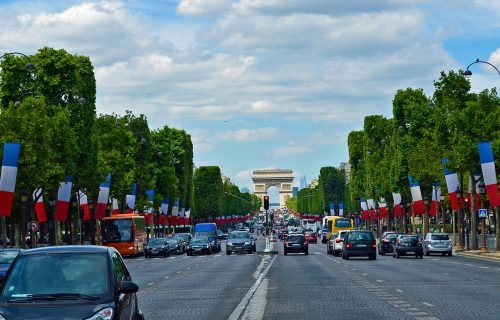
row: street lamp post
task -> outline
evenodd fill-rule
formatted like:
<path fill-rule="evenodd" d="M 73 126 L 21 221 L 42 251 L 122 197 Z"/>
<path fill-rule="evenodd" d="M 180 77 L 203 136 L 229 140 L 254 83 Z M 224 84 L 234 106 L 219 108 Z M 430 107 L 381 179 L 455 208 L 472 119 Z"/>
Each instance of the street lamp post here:
<path fill-rule="evenodd" d="M 464 225 L 464 211 L 462 197 L 463 199 L 462 191 L 458 185 L 457 188 L 455 192 L 457 200 L 458 205 L 458 209 L 457 226 L 459 233 L 459 243 L 456 249 L 456 251 L 463 251 L 464 249 L 464 238 L 465 234 Z"/>
<path fill-rule="evenodd" d="M 486 61 L 481 61 L 483 60 L 475 59 L 477 60 L 468 65 L 466 71 L 464 71 L 464 75 L 466 78 L 470 78 L 472 76 L 472 72 L 469 69 L 471 66 L 477 63 L 483 63 L 489 65 L 495 69 L 499 75 L 500 77 L 500 71 L 497 67 L 490 63 Z"/>
<path fill-rule="evenodd" d="M 445 232 L 445 226 L 446 220 L 444 208 L 444 203 L 445 197 L 442 193 L 440 197 L 441 211 L 442 226 L 441 231 L 444 232 Z M 437 215 L 437 210 L 436 213 Z"/>
<path fill-rule="evenodd" d="M 482 245 L 480 248 L 480 253 L 488 253 L 489 251 L 487 247 L 486 238 L 486 217 L 481 218 L 482 222 L 481 227 Z M 485 185 L 483 181 L 481 180 L 478 185 L 478 190 L 480 194 L 480 198 L 481 208 L 484 208 L 484 201 Z"/>

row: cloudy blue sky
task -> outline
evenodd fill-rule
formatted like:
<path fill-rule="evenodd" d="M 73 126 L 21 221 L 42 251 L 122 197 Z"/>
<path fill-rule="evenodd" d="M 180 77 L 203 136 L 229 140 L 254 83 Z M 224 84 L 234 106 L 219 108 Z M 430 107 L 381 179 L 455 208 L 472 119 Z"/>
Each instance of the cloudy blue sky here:
<path fill-rule="evenodd" d="M 500 66 L 500 0 L 456 0 L 450 1 L 412 0 L 228 0 L 14 1 L 0 0 L 0 52 L 19 51 L 30 55 L 43 46 L 63 48 L 72 53 L 89 56 L 95 66 L 98 113 L 122 113 L 126 110 L 146 114 L 152 129 L 167 125 L 184 129 L 193 136 L 196 166 L 219 165 L 227 175 L 241 187 L 251 188 L 250 176 L 253 169 L 274 167 L 294 170 L 297 177 L 306 175 L 308 181 L 317 177 L 322 166 L 336 166 L 347 159 L 347 134 L 362 127 L 363 118 L 373 113 L 391 117 L 391 101 L 397 89 L 422 87 L 429 96 L 441 70 L 459 70 L 479 58 Z M 500 79 L 493 68 L 474 65 L 472 83 L 474 91 L 500 86 Z"/>

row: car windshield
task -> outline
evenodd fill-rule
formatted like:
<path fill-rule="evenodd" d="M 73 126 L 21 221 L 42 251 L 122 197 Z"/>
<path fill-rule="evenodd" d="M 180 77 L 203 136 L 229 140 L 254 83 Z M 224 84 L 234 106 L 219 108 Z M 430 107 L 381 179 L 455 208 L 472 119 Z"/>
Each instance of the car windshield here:
<path fill-rule="evenodd" d="M 288 235 L 287 241 L 290 243 L 298 243 L 302 244 L 304 241 L 304 237 L 299 235 L 290 235 L 289 237 Z"/>
<path fill-rule="evenodd" d="M 149 240 L 149 244 L 152 245 L 163 245 L 165 240 L 162 238 L 153 238 Z"/>
<path fill-rule="evenodd" d="M 337 228 L 342 228 L 351 227 L 351 220 L 349 219 L 337 219 L 334 226 Z"/>
<path fill-rule="evenodd" d="M 393 240 L 397 238 L 398 235 L 396 234 L 388 234 L 387 237 L 389 240 Z"/>
<path fill-rule="evenodd" d="M 406 243 L 418 243 L 419 239 L 418 236 L 407 236 L 409 237 L 405 237 L 401 239 L 401 242 Z"/>
<path fill-rule="evenodd" d="M 167 242 L 170 244 L 177 244 L 178 240 L 178 239 L 174 237 L 169 237 L 171 238 L 167 238 Z"/>
<path fill-rule="evenodd" d="M 371 233 L 365 232 L 354 232 L 349 236 L 349 240 L 361 240 L 365 241 L 373 240 L 373 236 Z"/>
<path fill-rule="evenodd" d="M 5 251 L 1 251 L 0 254 L 0 264 L 11 264 L 17 256 L 19 253 L 19 251 L 15 250 L 7 250 Z"/>
<path fill-rule="evenodd" d="M 177 236 L 182 238 L 183 239 L 187 242 L 189 241 L 189 234 L 177 234 Z"/>
<path fill-rule="evenodd" d="M 193 238 L 191 241 L 191 244 L 206 244 L 208 242 L 208 238 L 204 238 L 198 237 L 197 238 Z"/>
<path fill-rule="evenodd" d="M 96 296 L 102 299 L 110 298 L 110 281 L 108 267 L 107 254 L 83 253 L 59 253 L 45 254 L 29 254 L 21 256 L 17 259 L 3 289 L 2 294 L 2 299 L 21 298 L 28 297 L 32 295 L 57 294 L 65 293 L 70 294 L 79 294 Z"/>
<path fill-rule="evenodd" d="M 431 235 L 431 240 L 449 240 L 449 236 L 447 234 L 439 235 L 441 234 L 437 234 L 435 235 Z"/>
<path fill-rule="evenodd" d="M 233 232 L 229 234 L 229 239 L 233 240 L 236 239 L 249 239 L 250 237 L 248 232 Z"/>
<path fill-rule="evenodd" d="M 101 225 L 102 235 L 102 242 L 105 243 L 122 242 L 126 242 L 131 241 L 132 237 L 132 219 L 113 219 L 111 220 L 103 220 Z"/>

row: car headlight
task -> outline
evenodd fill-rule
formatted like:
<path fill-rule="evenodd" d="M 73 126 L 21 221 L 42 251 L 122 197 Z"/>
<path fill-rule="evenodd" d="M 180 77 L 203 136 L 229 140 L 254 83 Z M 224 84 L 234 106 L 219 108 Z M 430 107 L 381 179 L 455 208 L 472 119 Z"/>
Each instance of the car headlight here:
<path fill-rule="evenodd" d="M 252 243 L 250 241 L 246 241 L 245 244 L 246 245 L 248 245 Z"/>
<path fill-rule="evenodd" d="M 166 247 L 167 246 L 163 245 L 162 244 L 161 249 L 165 249 Z"/>
<path fill-rule="evenodd" d="M 207 243 L 206 248 L 208 249 L 210 247 Z"/>
<path fill-rule="evenodd" d="M 112 307 L 108 307 L 99 311 L 89 318 L 85 319 L 86 320 L 111 320 L 113 316 L 114 312 L 114 311 Z"/>
<path fill-rule="evenodd" d="M 229 246 L 232 246 L 233 245 L 232 242 L 227 242 L 228 247 Z"/>

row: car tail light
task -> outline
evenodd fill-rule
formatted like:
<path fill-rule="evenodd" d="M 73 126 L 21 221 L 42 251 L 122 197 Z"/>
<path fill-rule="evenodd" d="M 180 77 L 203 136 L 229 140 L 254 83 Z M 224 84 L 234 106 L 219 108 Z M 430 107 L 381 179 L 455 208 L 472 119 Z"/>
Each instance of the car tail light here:
<path fill-rule="evenodd" d="M 285 241 L 285 246 L 289 246 L 289 245 L 288 241 Z"/>
<path fill-rule="evenodd" d="M 376 248 L 376 243 L 374 242 L 371 243 L 371 248 Z"/>
<path fill-rule="evenodd" d="M 342 240 L 340 239 L 336 239 L 335 242 L 338 243 L 342 242 Z"/>
<path fill-rule="evenodd" d="M 349 242 L 346 244 L 347 249 L 348 248 L 352 248 L 353 246 L 353 244 Z"/>

